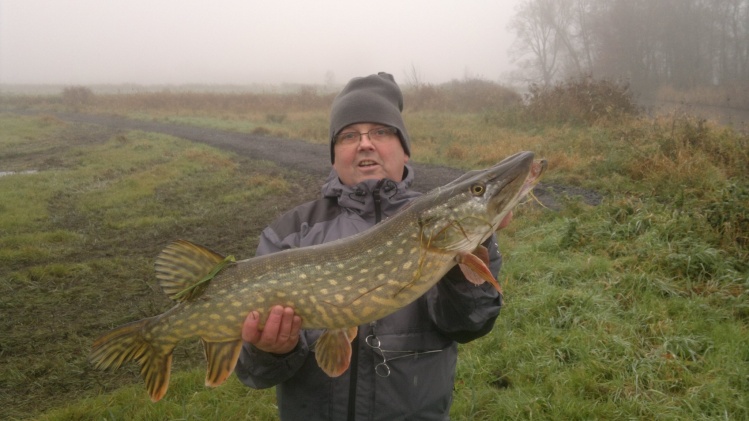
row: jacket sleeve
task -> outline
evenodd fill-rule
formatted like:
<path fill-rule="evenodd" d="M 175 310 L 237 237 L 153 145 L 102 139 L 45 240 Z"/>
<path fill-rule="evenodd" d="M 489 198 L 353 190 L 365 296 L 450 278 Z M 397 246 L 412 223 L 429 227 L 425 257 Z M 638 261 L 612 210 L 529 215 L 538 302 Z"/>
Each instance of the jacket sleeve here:
<path fill-rule="evenodd" d="M 235 370 L 237 377 L 247 386 L 258 389 L 272 387 L 292 377 L 303 364 L 309 352 L 306 334 L 304 330 L 300 335 L 300 340 L 294 350 L 284 355 L 280 355 L 263 352 L 251 344 L 244 342 Z M 261 234 L 256 255 L 264 255 L 280 251 L 290 247 L 282 242 L 271 228 L 266 228 Z"/>
<path fill-rule="evenodd" d="M 442 333 L 451 339 L 464 344 L 485 335 L 490 332 L 499 313 L 502 305 L 502 296 L 488 283 L 477 286 L 469 282 L 462 273 L 458 266 L 452 269 L 431 289 L 427 293 L 427 303 L 430 317 L 432 321 Z M 484 244 L 489 250 L 490 262 L 489 269 L 496 278 L 500 269 L 502 261 L 497 244 L 496 235 L 492 235 Z"/>
<path fill-rule="evenodd" d="M 291 378 L 304 363 L 309 352 L 306 335 L 302 332 L 298 343 L 294 350 L 284 355 L 271 354 L 260 350 L 248 343 L 244 343 L 235 369 L 235 373 L 240 381 L 251 388 L 260 389 L 272 387 Z"/>

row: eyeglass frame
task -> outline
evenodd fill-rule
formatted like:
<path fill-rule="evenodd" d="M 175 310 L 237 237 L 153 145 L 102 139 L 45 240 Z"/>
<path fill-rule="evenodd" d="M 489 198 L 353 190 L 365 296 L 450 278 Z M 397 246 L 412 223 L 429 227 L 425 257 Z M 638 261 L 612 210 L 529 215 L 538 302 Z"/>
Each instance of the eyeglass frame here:
<path fill-rule="evenodd" d="M 380 127 L 376 127 L 366 132 L 350 131 L 342 132 L 334 137 L 334 145 L 340 144 L 343 146 L 351 146 L 360 143 L 364 135 L 367 135 L 371 142 L 380 142 L 391 139 L 391 137 L 398 138 L 399 131 L 396 127 L 388 126 L 384 126 Z M 372 133 L 382 130 L 387 131 L 387 133 L 380 136 Z M 346 135 L 354 135 L 355 133 L 356 137 L 342 139 L 341 136 Z"/>

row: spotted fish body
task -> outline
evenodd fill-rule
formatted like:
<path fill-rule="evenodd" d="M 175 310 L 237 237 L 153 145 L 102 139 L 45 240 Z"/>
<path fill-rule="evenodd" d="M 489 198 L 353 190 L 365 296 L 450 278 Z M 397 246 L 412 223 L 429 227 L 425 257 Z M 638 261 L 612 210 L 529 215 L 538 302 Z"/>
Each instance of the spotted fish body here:
<path fill-rule="evenodd" d="M 486 265 L 487 256 L 479 246 L 495 231 L 502 220 L 538 181 L 546 166 L 545 161 L 534 162 L 532 152 L 521 152 L 486 170 L 470 172 L 447 185 L 433 190 L 415 200 L 396 215 L 360 234 L 320 245 L 295 249 L 235 262 L 205 248 L 183 240 L 174 241 L 157 258 L 155 266 L 162 290 L 179 303 L 165 313 L 119 327 L 101 336 L 94 343 L 90 359 L 99 368 L 117 368 L 126 361 L 135 360 L 141 365 L 141 372 L 152 400 L 159 401 L 168 389 L 172 350 L 179 341 L 196 336 L 202 339 L 208 363 L 206 385 L 217 386 L 224 382 L 233 370 L 241 350 L 241 329 L 248 312 L 258 311 L 264 323 L 271 307 L 278 305 L 293 307 L 302 320 L 302 328 L 327 329 L 316 343 L 316 358 L 322 369 L 331 376 L 341 375 L 348 368 L 351 352 L 350 340 L 355 337 L 356 326 L 385 317 L 415 300 L 435 284 L 457 263 L 472 283 L 488 281 L 500 289 Z"/>

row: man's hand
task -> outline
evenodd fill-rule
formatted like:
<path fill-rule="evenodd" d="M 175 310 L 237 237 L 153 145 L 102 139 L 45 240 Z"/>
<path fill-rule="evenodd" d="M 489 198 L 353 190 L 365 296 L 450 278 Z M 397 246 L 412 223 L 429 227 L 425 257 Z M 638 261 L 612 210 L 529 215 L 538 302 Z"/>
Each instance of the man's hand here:
<path fill-rule="evenodd" d="M 247 317 L 243 325 L 242 332 L 242 338 L 245 342 L 249 342 L 262 351 L 277 354 L 284 354 L 292 351 L 298 342 L 301 323 L 301 318 L 295 314 L 294 308 L 288 307 L 283 307 L 279 305 L 273 307 L 270 312 L 263 328 L 259 327 L 260 319 L 258 311 L 251 312 Z"/>

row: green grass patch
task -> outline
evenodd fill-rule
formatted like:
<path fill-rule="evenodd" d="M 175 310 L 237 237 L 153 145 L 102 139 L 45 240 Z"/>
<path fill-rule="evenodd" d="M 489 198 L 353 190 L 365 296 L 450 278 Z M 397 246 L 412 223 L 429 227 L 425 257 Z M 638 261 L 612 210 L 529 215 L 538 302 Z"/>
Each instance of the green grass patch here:
<path fill-rule="evenodd" d="M 423 106 L 405 112 L 415 160 L 468 169 L 483 167 L 519 150 L 532 150 L 550 161 L 544 181 L 593 189 L 603 194 L 602 204 L 593 207 L 573 198 L 560 200 L 559 211 L 526 204 L 516 209 L 513 223 L 498 236 L 505 261 L 500 277 L 507 304 L 490 335 L 461 347 L 451 418 L 458 420 L 541 419 L 749 419 L 749 221 L 749 137 L 690 117 L 654 120 L 614 112 L 589 120 L 584 107 L 575 107 L 573 118 L 555 113 L 565 94 L 560 89 L 529 117 L 527 110 L 460 110 Z M 186 238 L 240 258 L 253 254 L 256 234 L 279 213 L 315 195 L 320 187 L 295 188 L 296 180 L 309 180 L 265 162 L 249 161 L 172 137 L 139 132 L 111 133 L 89 127 L 68 125 L 47 117 L 0 117 L 9 147 L 0 149 L 0 165 L 11 170 L 38 169 L 38 173 L 0 177 L 0 307 L 4 313 L 0 368 L 0 418 L 85 419 L 216 419 L 276 419 L 273 392 L 248 390 L 234 380 L 216 390 L 203 387 L 203 360 L 197 343 L 184 343 L 176 349 L 174 377 L 166 399 L 151 405 L 133 364 L 116 372 L 95 372 L 84 358 L 93 338 L 115 325 L 160 313 L 171 305 L 153 281 L 152 260 L 168 240 Z M 160 119 L 188 119 L 195 125 L 287 136 L 327 143 L 327 102 L 315 102 L 307 94 L 249 105 L 249 97 L 203 96 L 214 105 L 176 106 L 191 95 L 96 98 L 100 111 Z"/>
<path fill-rule="evenodd" d="M 82 400 L 76 405 L 51 411 L 39 417 L 38 421 L 61 421 L 83 419 L 147 421 L 156 420 L 272 420 L 277 418 L 278 409 L 275 404 L 275 394 L 272 389 L 259 391 L 250 389 L 240 383 L 235 377 L 231 377 L 225 384 L 215 389 L 207 389 L 203 386 L 205 373 L 201 370 L 190 370 L 177 373 L 172 377 L 172 385 L 169 391 L 170 398 L 154 405 L 143 392 L 142 385 L 134 385 L 121 388 L 113 392 Z"/>
<path fill-rule="evenodd" d="M 172 305 L 156 285 L 152 268 L 154 256 L 169 242 L 182 237 L 243 258 L 254 255 L 257 235 L 288 204 L 292 184 L 284 178 L 295 174 L 276 170 L 271 163 L 246 160 L 208 147 L 172 137 L 141 132 L 113 133 L 93 127 L 51 123 L 47 117 L 12 119 L 4 115 L 0 119 L 10 138 L 24 139 L 13 146 L 20 153 L 3 155 L 0 168 L 37 168 L 37 173 L 21 173 L 0 177 L 0 193 L 3 199 L 0 211 L 0 300 L 2 335 L 0 342 L 0 419 L 25 418 L 51 408 L 65 406 L 82 397 L 93 397 L 135 382 L 134 389 L 143 389 L 134 366 L 117 373 L 97 372 L 86 360 L 93 339 L 113 326 L 162 312 Z M 100 404 L 103 413 L 73 405 L 58 418 L 151 419 L 155 415 L 139 403 L 116 405 Z M 185 344 L 175 355 L 175 372 L 204 365 L 198 344 Z M 270 201 L 275 207 L 252 206 L 253 201 Z M 181 411 L 192 411 L 180 404 Z"/>

